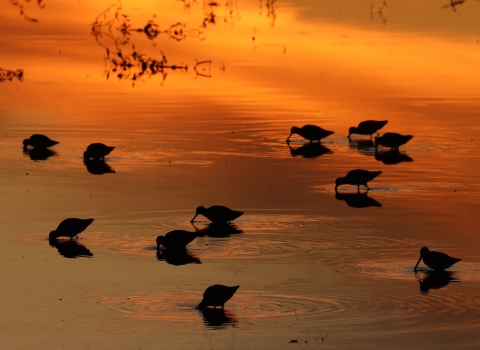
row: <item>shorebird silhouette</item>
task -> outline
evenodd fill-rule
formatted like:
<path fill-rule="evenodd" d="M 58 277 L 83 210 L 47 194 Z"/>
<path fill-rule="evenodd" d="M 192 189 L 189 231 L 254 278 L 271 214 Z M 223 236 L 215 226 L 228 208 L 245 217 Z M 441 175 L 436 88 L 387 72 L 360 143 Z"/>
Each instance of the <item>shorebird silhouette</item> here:
<path fill-rule="evenodd" d="M 93 218 L 87 219 L 71 218 L 67 218 L 60 223 L 56 230 L 50 232 L 49 237 L 50 240 L 58 238 L 63 236 L 72 238 L 74 237 L 78 238 L 78 234 L 84 231 L 94 220 Z"/>
<path fill-rule="evenodd" d="M 387 124 L 389 120 L 380 121 L 370 120 L 366 120 L 368 121 L 363 121 L 356 127 L 350 127 L 349 129 L 349 133 L 348 138 L 350 139 L 351 134 L 368 135 L 369 135 L 371 139 L 374 133 L 380 134 L 377 131 Z"/>
<path fill-rule="evenodd" d="M 375 178 L 380 175 L 383 171 L 369 171 L 361 169 L 357 169 L 349 171 L 345 177 L 340 177 L 336 179 L 336 184 L 335 189 L 337 192 L 337 187 L 344 184 L 357 185 L 357 193 L 359 190 L 360 184 L 364 186 L 369 190 L 367 183 Z"/>
<path fill-rule="evenodd" d="M 102 159 L 104 160 L 106 155 L 110 154 L 113 149 L 115 149 L 115 147 L 109 146 L 104 145 L 106 144 L 100 143 L 93 143 L 89 145 L 84 153 L 84 158 L 85 160 L 94 159 Z"/>
<path fill-rule="evenodd" d="M 208 287 L 204 292 L 202 300 L 198 306 L 199 309 L 203 309 L 209 306 L 213 306 L 215 309 L 218 305 L 223 309 L 225 304 L 235 293 L 240 286 L 234 286 L 230 287 L 216 284 Z"/>
<path fill-rule="evenodd" d="M 333 131 L 329 131 L 315 125 L 309 125 L 307 124 L 300 128 L 294 126 L 291 128 L 291 132 L 286 141 L 288 143 L 290 138 L 293 134 L 297 134 L 311 142 L 318 140 L 320 143 L 320 139 L 326 138 L 328 136 L 334 133 Z"/>
<path fill-rule="evenodd" d="M 413 271 L 416 271 L 417 267 L 422 259 L 425 264 L 429 267 L 434 270 L 444 270 L 450 267 L 454 264 L 462 260 L 463 259 L 455 258 L 451 257 L 443 252 L 431 251 L 426 247 L 422 247 L 420 251 L 420 257 L 415 266 Z"/>
<path fill-rule="evenodd" d="M 383 134 L 383 136 L 379 136 L 375 138 L 375 148 L 377 148 L 379 144 L 380 145 L 382 146 L 389 147 L 393 150 L 394 149 L 398 150 L 398 148 L 402 145 L 406 143 L 414 137 L 411 135 L 400 135 L 402 134 L 388 132 L 388 133 Z"/>
<path fill-rule="evenodd" d="M 197 215 L 201 214 L 211 221 L 216 223 L 217 222 L 229 222 L 234 220 L 244 214 L 244 212 L 236 211 L 224 206 L 216 205 L 207 208 L 201 206 L 197 207 L 195 216 L 192 218 L 191 222 L 193 222 Z"/>
<path fill-rule="evenodd" d="M 58 141 L 51 140 L 50 138 L 44 135 L 40 134 L 32 134 L 29 139 L 24 139 L 23 142 L 24 149 L 30 146 L 34 148 L 47 148 L 55 145 L 59 143 Z"/>
<path fill-rule="evenodd" d="M 195 239 L 199 235 L 195 232 L 191 232 L 183 230 L 174 230 L 165 234 L 165 236 L 158 236 L 156 240 L 158 250 L 161 246 L 168 249 L 177 249 L 181 248 L 185 249 L 187 245 Z"/>

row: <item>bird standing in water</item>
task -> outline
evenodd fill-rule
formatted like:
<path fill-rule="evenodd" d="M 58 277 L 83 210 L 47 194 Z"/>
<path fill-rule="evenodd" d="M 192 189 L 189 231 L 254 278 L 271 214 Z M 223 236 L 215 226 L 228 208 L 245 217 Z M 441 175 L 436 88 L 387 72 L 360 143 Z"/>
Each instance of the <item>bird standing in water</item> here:
<path fill-rule="evenodd" d="M 39 149 L 44 149 L 55 145 L 59 143 L 58 141 L 55 141 L 44 135 L 40 134 L 32 134 L 29 139 L 24 139 L 23 142 L 24 149 L 25 149 L 29 146 Z"/>
<path fill-rule="evenodd" d="M 387 124 L 388 120 L 381 121 L 371 120 L 366 120 L 368 121 L 363 121 L 359 123 L 358 127 L 351 127 L 349 128 L 349 132 L 348 139 L 353 134 L 365 135 L 369 135 L 371 139 L 374 133 L 377 133 L 379 136 L 378 132 L 377 131 Z"/>
<path fill-rule="evenodd" d="M 193 222 L 196 217 L 200 214 L 204 216 L 211 221 L 217 223 L 223 222 L 223 223 L 232 221 L 244 214 L 244 212 L 238 211 L 233 210 L 227 207 L 218 205 L 215 205 L 208 208 L 201 206 L 197 207 L 195 216 L 192 218 L 191 222 Z"/>
<path fill-rule="evenodd" d="M 290 138 L 293 134 L 297 134 L 311 142 L 318 140 L 320 143 L 320 139 L 326 138 L 328 136 L 334 133 L 333 131 L 329 131 L 315 125 L 309 125 L 307 124 L 300 128 L 294 126 L 291 128 L 291 132 L 286 141 L 288 144 Z"/>
<path fill-rule="evenodd" d="M 168 249 L 185 249 L 187 245 L 195 239 L 199 235 L 195 232 L 190 232 L 182 230 L 174 230 L 165 234 L 165 236 L 158 236 L 156 240 L 157 245 L 157 249 L 159 249 L 160 245 Z"/>
<path fill-rule="evenodd" d="M 71 218 L 67 218 L 60 223 L 56 230 L 50 232 L 49 239 L 55 239 L 63 236 L 72 238 L 74 237 L 78 238 L 78 234 L 84 231 L 94 220 L 93 218 L 87 219 Z"/>
<path fill-rule="evenodd" d="M 434 270 L 444 270 L 450 267 L 463 259 L 455 258 L 451 257 L 443 252 L 431 251 L 426 247 L 422 247 L 420 251 L 420 257 L 415 266 L 413 271 L 416 271 L 416 269 L 422 259 L 425 264 L 426 265 Z"/>
<path fill-rule="evenodd" d="M 397 133 L 393 133 L 389 132 L 375 138 L 375 149 L 377 149 L 378 145 L 389 147 L 393 150 L 394 149 L 398 150 L 400 146 L 406 143 L 414 137 L 411 135 L 402 135 Z"/>
<path fill-rule="evenodd" d="M 198 308 L 203 310 L 209 306 L 213 306 L 215 309 L 218 305 L 223 309 L 225 304 L 235 293 L 240 286 L 234 286 L 230 287 L 216 284 L 208 287 L 204 292 L 202 301 L 199 303 Z"/>
<path fill-rule="evenodd" d="M 102 159 L 104 160 L 106 155 L 110 154 L 113 149 L 115 149 L 115 147 L 104 145 L 106 144 L 100 143 L 93 143 L 89 145 L 84 153 L 84 158 L 85 160 L 94 159 Z"/>
<path fill-rule="evenodd" d="M 364 186 L 369 190 L 367 183 L 375 178 L 380 175 L 383 171 L 369 171 L 361 169 L 358 169 L 349 171 L 345 177 L 340 177 L 335 180 L 336 185 L 334 190 L 337 191 L 337 187 L 344 184 L 357 185 L 357 191 L 359 191 L 360 184 Z"/>

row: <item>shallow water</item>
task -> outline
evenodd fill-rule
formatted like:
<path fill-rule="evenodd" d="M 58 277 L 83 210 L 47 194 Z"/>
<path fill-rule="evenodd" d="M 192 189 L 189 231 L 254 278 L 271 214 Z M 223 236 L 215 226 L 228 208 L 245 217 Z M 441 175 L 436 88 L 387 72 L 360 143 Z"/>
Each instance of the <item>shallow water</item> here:
<path fill-rule="evenodd" d="M 479 42 L 476 18 L 479 2 L 470 1 L 454 6 L 433 1 L 374 2 L 246 1 L 218 3 L 196 1 L 44 2 L 8 1 L 2 6 L 0 68 L 0 163 L 2 305 L 0 343 L 4 349 L 290 349 L 415 348 L 430 349 L 479 348 L 480 268 L 477 213 L 480 207 L 478 112 L 480 106 L 478 58 Z M 366 119 L 390 120 L 381 131 L 415 135 L 396 154 L 382 148 L 378 153 L 368 138 L 354 134 L 349 142 L 346 130 Z M 213 284 L 241 285 L 222 313 L 195 309 L 206 287 Z M 422 245 L 464 259 L 443 274 L 434 274 L 422 263 L 418 272 L 412 271 Z M 155 237 L 177 228 L 200 233 L 183 255 L 156 251 Z M 196 206 L 218 204 L 246 212 L 230 226 L 216 227 L 202 217 L 191 225 Z M 61 239 L 51 244 L 47 235 L 66 217 L 95 218 L 76 243 Z M 367 193 L 345 185 L 335 194 L 334 179 L 356 168 L 382 171 Z M 289 146 L 285 141 L 292 125 L 315 124 L 336 132 L 317 145 L 310 145 L 295 134 Z M 22 139 L 39 132 L 61 142 L 48 152 L 22 151 Z M 94 141 L 117 147 L 104 162 L 83 162 L 83 150 Z"/>

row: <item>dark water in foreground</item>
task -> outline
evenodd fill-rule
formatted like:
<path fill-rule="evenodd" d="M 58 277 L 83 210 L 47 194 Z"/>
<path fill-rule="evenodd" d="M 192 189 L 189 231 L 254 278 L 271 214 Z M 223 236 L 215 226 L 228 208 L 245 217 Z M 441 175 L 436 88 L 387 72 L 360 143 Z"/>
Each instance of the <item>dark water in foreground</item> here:
<path fill-rule="evenodd" d="M 1 27 L 2 43 L 11 53 L 0 55 L 0 68 L 24 68 L 25 80 L 6 80 L 0 84 L 0 110 L 1 282 L 1 348 L 30 349 L 350 349 L 354 348 L 425 349 L 479 348 L 480 267 L 478 231 L 479 193 L 478 92 L 473 33 L 459 24 L 456 13 L 431 1 L 424 4 L 448 30 L 433 34 L 409 17 L 399 4 L 392 4 L 381 14 L 400 17 L 400 24 L 381 23 L 376 3 L 373 22 L 369 17 L 370 3 L 365 3 L 365 18 L 347 13 L 335 21 L 327 13 L 319 24 L 291 17 L 300 10 L 287 2 L 277 8 L 275 27 L 271 17 L 257 16 L 258 3 L 243 4 L 241 21 L 202 28 L 205 38 L 192 41 L 157 40 L 155 47 L 145 38 L 130 42 L 158 56 L 159 49 L 174 62 L 189 62 L 189 71 L 171 70 L 161 85 L 159 75 L 144 76 L 132 87 L 132 79 L 105 79 L 103 57 L 105 50 L 88 31 L 97 16 L 110 5 L 91 2 L 54 4 L 63 11 L 72 11 L 71 23 L 60 25 L 53 2 L 38 12 L 38 24 L 25 21 L 13 6 Z M 398 153 L 376 152 L 364 137 L 347 138 L 347 128 L 367 119 L 390 120 L 383 130 L 415 135 Z M 203 232 L 181 257 L 155 252 L 155 237 L 175 229 Z M 195 310 L 206 287 L 216 283 L 241 286 L 222 314 Z M 224 205 L 246 212 L 229 227 L 217 230 L 206 221 L 190 223 L 197 206 Z M 47 235 L 66 217 L 96 218 L 75 244 L 61 240 L 50 246 Z M 412 271 L 422 246 L 464 259 L 443 274 L 433 274 L 422 264 L 418 272 Z M 335 196 L 334 179 L 355 168 L 384 171 L 371 183 L 372 191 L 357 195 L 354 187 L 344 186 Z M 284 142 L 292 125 L 315 124 L 336 132 L 317 147 L 310 147 L 295 136 L 290 146 Z M 48 154 L 23 153 L 20 141 L 34 133 L 43 133 L 60 142 Z M 144 6 L 122 3 L 133 23 L 147 22 L 156 11 L 158 23 L 165 23 L 158 6 L 145 2 Z M 116 147 L 103 164 L 84 164 L 82 153 L 91 142 L 102 142 Z M 212 60 L 212 78 L 194 75 L 191 68 L 204 57 Z M 188 14 L 179 3 L 163 2 L 169 13 L 175 8 L 186 24 L 196 13 L 194 2 Z M 405 65 L 412 51 L 425 47 L 432 51 L 428 64 L 419 58 Z M 467 6 L 465 2 L 462 24 L 469 21 Z M 252 24 L 255 28 L 256 47 L 252 47 Z M 448 64 L 462 57 L 462 67 Z M 446 52 L 445 57 L 434 59 L 437 52 Z M 418 33 L 401 33 L 408 28 Z"/>

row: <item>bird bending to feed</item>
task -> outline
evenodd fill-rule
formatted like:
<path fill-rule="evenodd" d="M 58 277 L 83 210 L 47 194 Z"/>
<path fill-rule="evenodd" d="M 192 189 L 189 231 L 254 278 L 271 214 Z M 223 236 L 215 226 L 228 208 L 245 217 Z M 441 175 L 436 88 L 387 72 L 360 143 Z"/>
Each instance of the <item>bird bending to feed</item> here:
<path fill-rule="evenodd" d="M 443 252 L 431 251 L 426 247 L 422 247 L 420 251 L 420 257 L 417 263 L 414 268 L 414 272 L 422 259 L 425 264 L 426 265 L 434 270 L 444 270 L 450 267 L 463 259 L 455 258 L 451 257 Z"/>
<path fill-rule="evenodd" d="M 357 185 L 358 192 L 360 185 L 366 186 L 368 190 L 370 189 L 367 184 L 367 183 L 375 178 L 380 175 L 383 171 L 369 171 L 361 169 L 358 169 L 349 171 L 345 177 L 340 177 L 336 179 L 335 184 L 336 182 L 335 190 L 337 190 L 337 187 L 344 184 Z"/>
<path fill-rule="evenodd" d="M 111 146 L 106 146 L 105 144 L 101 143 L 93 143 L 88 146 L 86 151 L 84 153 L 84 159 L 105 159 L 105 156 L 111 153 L 111 151 L 116 148 Z"/>
<path fill-rule="evenodd" d="M 29 137 L 29 139 L 24 139 L 23 142 L 24 149 L 30 146 L 34 148 L 47 148 L 55 145 L 59 143 L 58 141 L 51 140 L 50 138 L 44 135 L 40 134 L 35 134 Z"/>
<path fill-rule="evenodd" d="M 387 124 L 388 120 L 381 121 L 371 120 L 366 120 L 368 121 L 363 121 L 358 124 L 358 127 L 350 127 L 349 129 L 349 133 L 348 137 L 349 137 L 353 134 L 366 135 L 370 135 L 370 139 L 375 132 L 378 136 L 379 134 L 377 131 Z"/>
<path fill-rule="evenodd" d="M 62 236 L 69 237 L 73 240 L 73 236 L 78 238 L 78 234 L 84 231 L 94 220 L 93 218 L 87 219 L 71 218 L 67 218 L 60 223 L 56 230 L 50 232 L 49 239 L 55 239 Z"/>
<path fill-rule="evenodd" d="M 320 139 L 326 138 L 328 136 L 334 133 L 333 131 L 329 131 L 317 126 L 313 125 L 304 125 L 303 127 L 299 128 L 295 126 L 291 127 L 291 132 L 289 136 L 286 141 L 288 143 L 290 138 L 293 134 L 297 134 L 306 139 L 312 142 L 317 139 L 320 143 Z"/>
<path fill-rule="evenodd" d="M 380 145 L 382 146 L 389 147 L 392 149 L 398 149 L 402 145 L 406 143 L 414 137 L 411 135 L 400 135 L 402 134 L 388 132 L 388 133 L 383 134 L 383 136 L 379 136 L 375 138 L 375 148 L 377 148 L 379 144 Z"/>
<path fill-rule="evenodd" d="M 244 212 L 238 211 L 233 210 L 227 207 L 218 205 L 215 205 L 208 208 L 201 206 L 197 207 L 195 216 L 192 218 L 191 222 L 193 222 L 196 216 L 200 214 L 204 216 L 209 220 L 213 222 L 219 222 L 217 223 L 223 222 L 223 223 L 232 221 L 244 214 Z"/>
<path fill-rule="evenodd" d="M 195 232 L 190 232 L 183 230 L 174 230 L 165 234 L 165 236 L 158 236 L 156 240 L 158 250 L 161 244 L 164 248 L 171 249 L 185 249 L 187 245 L 195 239 L 199 235 Z"/>
<path fill-rule="evenodd" d="M 199 303 L 198 308 L 203 310 L 209 306 L 213 306 L 215 309 L 218 305 L 223 309 L 225 304 L 235 293 L 240 286 L 234 286 L 230 287 L 216 284 L 208 287 L 204 292 L 202 301 Z"/>

